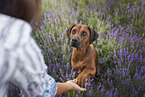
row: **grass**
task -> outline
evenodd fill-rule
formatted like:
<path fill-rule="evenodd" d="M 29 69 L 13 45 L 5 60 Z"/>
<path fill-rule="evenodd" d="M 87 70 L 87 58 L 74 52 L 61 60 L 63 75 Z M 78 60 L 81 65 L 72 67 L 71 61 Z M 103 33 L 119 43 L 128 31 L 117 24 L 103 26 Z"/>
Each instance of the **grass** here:
<path fill-rule="evenodd" d="M 41 49 L 45 59 L 45 61 L 48 67 L 48 73 L 56 79 L 56 81 L 64 82 L 70 79 L 73 79 L 77 77 L 77 73 L 73 70 L 70 64 L 70 58 L 72 50 L 73 49 L 69 46 L 69 42 L 66 35 L 66 29 L 73 24 L 85 24 L 91 27 L 97 31 L 100 37 L 93 43 L 95 47 L 99 54 L 99 63 L 103 71 L 102 72 L 101 78 L 98 83 L 94 83 L 93 79 L 88 79 L 88 81 L 85 85 L 88 91 L 84 92 L 80 92 L 71 90 L 62 94 L 57 97 L 141 97 L 145 96 L 145 38 L 144 34 L 145 30 L 145 1 L 143 0 L 92 0 L 43 0 L 42 5 L 42 18 L 43 22 L 40 29 L 36 31 L 33 35 L 37 43 Z"/>

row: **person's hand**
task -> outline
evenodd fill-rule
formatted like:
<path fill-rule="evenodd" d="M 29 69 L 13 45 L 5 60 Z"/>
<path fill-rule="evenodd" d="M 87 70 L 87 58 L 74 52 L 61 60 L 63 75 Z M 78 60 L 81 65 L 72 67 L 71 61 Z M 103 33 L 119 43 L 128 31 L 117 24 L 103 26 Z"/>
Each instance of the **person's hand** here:
<path fill-rule="evenodd" d="M 75 80 L 70 80 L 65 83 L 67 84 L 71 87 L 69 88 L 75 90 L 80 91 L 86 91 L 86 88 L 83 88 L 78 85 L 77 84 L 77 79 L 73 79 Z"/>

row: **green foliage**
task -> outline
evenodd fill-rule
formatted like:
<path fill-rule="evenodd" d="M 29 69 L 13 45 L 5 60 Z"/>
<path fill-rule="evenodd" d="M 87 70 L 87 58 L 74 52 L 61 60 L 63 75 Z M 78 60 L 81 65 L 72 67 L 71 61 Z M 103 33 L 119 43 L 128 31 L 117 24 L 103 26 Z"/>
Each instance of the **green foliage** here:
<path fill-rule="evenodd" d="M 139 89 L 138 93 L 140 93 L 139 95 L 143 95 L 144 87 L 140 86 L 143 82 L 142 78 L 139 81 L 135 75 L 140 70 L 144 63 L 143 60 L 144 56 L 138 56 L 143 54 L 142 50 L 143 46 L 145 20 L 144 9 L 145 3 L 141 0 L 111 0 L 50 0 L 43 0 L 42 5 L 43 19 L 43 23 L 41 28 L 37 31 L 35 35 L 33 35 L 43 52 L 45 59 L 46 63 L 51 70 L 47 72 L 57 80 L 55 81 L 67 81 L 65 80 L 76 78 L 77 76 L 71 68 L 70 63 L 70 58 L 72 50 L 73 49 L 69 46 L 69 42 L 66 35 L 66 29 L 73 24 L 83 24 L 87 25 L 91 27 L 98 32 L 99 36 L 98 40 L 94 42 L 94 45 L 99 54 L 99 63 L 101 66 L 103 72 L 102 77 L 100 83 L 94 84 L 90 81 L 92 84 L 92 86 L 87 85 L 86 88 L 91 91 L 83 92 L 79 92 L 71 90 L 61 95 L 63 96 L 74 97 L 78 96 L 80 97 L 89 96 L 93 97 L 95 94 L 95 97 L 115 95 L 116 96 L 123 96 L 132 97 L 138 94 L 134 94 L 137 89 Z M 50 63 L 51 64 L 55 67 L 51 67 Z M 56 71 L 56 67 L 58 68 Z M 136 89 L 133 91 L 131 90 Z M 135 83 L 138 82 L 138 84 Z"/>

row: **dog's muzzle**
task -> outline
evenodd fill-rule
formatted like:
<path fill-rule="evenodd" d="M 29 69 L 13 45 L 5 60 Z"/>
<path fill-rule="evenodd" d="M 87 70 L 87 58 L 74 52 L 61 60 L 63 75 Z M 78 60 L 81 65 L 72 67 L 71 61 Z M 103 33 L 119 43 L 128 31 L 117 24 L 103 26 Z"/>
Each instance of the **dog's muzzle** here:
<path fill-rule="evenodd" d="M 78 37 L 76 38 L 72 38 L 70 44 L 71 42 L 71 46 L 77 48 L 82 48 L 83 46 L 80 41 Z"/>

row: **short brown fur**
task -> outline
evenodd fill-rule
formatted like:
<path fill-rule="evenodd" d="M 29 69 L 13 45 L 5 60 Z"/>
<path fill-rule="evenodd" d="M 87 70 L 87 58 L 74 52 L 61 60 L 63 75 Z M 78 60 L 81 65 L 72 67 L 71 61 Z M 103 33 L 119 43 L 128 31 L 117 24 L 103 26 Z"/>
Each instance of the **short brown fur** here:
<path fill-rule="evenodd" d="M 98 54 L 95 49 L 92 43 L 93 41 L 97 39 L 98 35 L 96 31 L 89 27 L 85 25 L 84 25 L 76 24 L 78 25 L 74 25 L 68 28 L 67 33 L 68 36 L 70 40 L 70 45 L 74 47 L 72 53 L 71 60 L 71 64 L 73 68 L 77 71 L 80 70 L 82 71 L 79 75 L 77 79 L 79 85 L 83 86 L 86 83 L 88 75 L 91 79 L 92 78 L 95 76 L 96 72 L 96 66 L 97 68 L 97 75 L 99 75 L 101 71 L 101 68 L 99 64 L 98 63 Z"/>

